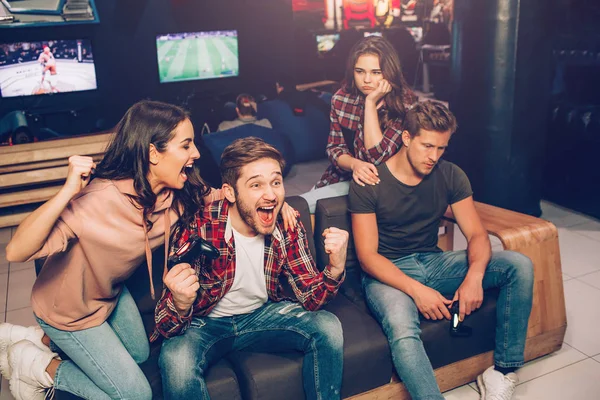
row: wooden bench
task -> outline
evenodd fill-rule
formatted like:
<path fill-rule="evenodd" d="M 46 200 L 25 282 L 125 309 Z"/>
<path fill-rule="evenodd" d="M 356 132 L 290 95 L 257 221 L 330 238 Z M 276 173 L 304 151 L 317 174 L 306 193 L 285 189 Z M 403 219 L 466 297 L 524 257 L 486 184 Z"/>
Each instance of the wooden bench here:
<path fill-rule="evenodd" d="M 0 228 L 18 225 L 35 207 L 51 198 L 60 189 L 66 178 L 68 167 L 68 158 L 73 155 L 92 156 L 97 162 L 101 159 L 112 134 L 108 133 L 102 133 L 47 141 L 4 147 L 0 147 Z"/>

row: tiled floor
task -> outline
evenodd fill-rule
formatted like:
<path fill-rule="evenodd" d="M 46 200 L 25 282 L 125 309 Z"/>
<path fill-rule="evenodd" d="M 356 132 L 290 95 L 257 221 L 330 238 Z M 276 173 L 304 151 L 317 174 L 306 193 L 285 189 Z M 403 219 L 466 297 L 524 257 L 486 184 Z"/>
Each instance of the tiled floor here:
<path fill-rule="evenodd" d="M 565 343 L 560 351 L 529 363 L 518 371 L 520 381 L 515 398 L 521 400 L 529 399 L 562 400 L 568 399 L 591 400 L 600 398 L 600 306 L 600 221 L 582 215 L 549 203 L 542 202 L 543 218 L 550 220 L 559 228 L 559 234 L 568 323 Z M 12 229 L 0 229 L 0 320 L 23 325 L 29 325 L 34 323 L 29 300 L 30 291 L 35 277 L 33 263 L 8 263 L 5 258 L 5 245 L 11 239 Z M 286 191 L 289 196 L 310 190 L 327 166 L 327 159 L 316 162 L 296 165 L 286 178 Z M 472 383 L 443 394 L 450 400 L 475 400 L 479 398 L 476 385 Z M 0 400 L 11 399 L 7 381 L 1 381 Z M 455 236 L 455 249 L 466 248 L 466 242 L 460 233 Z M 492 244 L 494 249 L 502 249 L 499 241 L 493 237 Z"/>

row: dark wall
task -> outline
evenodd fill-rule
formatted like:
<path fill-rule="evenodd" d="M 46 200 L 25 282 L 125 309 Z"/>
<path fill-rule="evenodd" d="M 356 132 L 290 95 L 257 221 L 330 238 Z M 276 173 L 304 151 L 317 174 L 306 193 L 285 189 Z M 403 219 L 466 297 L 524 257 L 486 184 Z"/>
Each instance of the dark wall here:
<path fill-rule="evenodd" d="M 291 56 L 293 35 L 291 2 L 287 0 L 100 0 L 96 2 L 101 23 L 38 28 L 2 29 L 2 42 L 86 38 L 92 39 L 98 86 L 98 91 L 2 99 L 0 106 L 0 116 L 15 109 L 36 110 L 60 110 L 76 108 L 87 110 L 90 116 L 104 118 L 109 125 L 114 123 L 132 103 L 144 98 L 149 98 L 181 104 L 186 103 L 197 120 L 202 120 L 214 105 L 209 99 L 230 97 L 242 91 L 261 91 L 266 84 L 270 85 L 279 70 L 292 68 Z M 177 32 L 238 29 L 240 68 L 240 77 L 232 78 L 159 84 L 155 38 L 157 34 Z"/>

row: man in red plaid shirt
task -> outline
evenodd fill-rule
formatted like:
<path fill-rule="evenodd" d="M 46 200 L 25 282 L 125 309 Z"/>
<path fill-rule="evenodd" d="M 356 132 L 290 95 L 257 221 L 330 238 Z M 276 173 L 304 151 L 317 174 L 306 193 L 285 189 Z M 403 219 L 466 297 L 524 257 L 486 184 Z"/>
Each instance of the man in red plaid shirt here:
<path fill-rule="evenodd" d="M 285 198 L 282 175 L 284 160 L 277 150 L 260 139 L 251 137 L 236 140 L 224 150 L 221 162 L 224 200 L 212 204 L 199 213 L 192 224 L 178 233 L 175 248 L 185 243 L 193 232 L 219 249 L 220 257 L 213 261 L 202 255 L 192 264 L 179 264 L 173 267 L 164 278 L 165 289 L 156 309 L 156 328 L 150 340 L 165 337 L 159 361 L 165 399 L 199 398 L 210 399 L 204 379 L 205 372 L 224 355 L 234 350 L 273 351 L 295 350 L 304 352 L 303 379 L 307 399 L 339 399 L 342 378 L 343 340 L 341 325 L 336 316 L 320 308 L 333 298 L 344 278 L 348 233 L 335 227 L 323 231 L 326 252 L 330 254 L 329 263 L 322 272 L 318 271 L 309 250 L 305 230 L 301 222 L 285 230 L 279 214 Z M 293 292 L 291 296 L 285 294 L 280 278 L 287 279 Z"/>

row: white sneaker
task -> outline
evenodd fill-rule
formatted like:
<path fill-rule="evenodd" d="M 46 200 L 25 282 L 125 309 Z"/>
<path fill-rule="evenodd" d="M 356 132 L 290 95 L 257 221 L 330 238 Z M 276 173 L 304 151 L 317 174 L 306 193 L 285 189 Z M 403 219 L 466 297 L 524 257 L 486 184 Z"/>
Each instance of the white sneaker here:
<path fill-rule="evenodd" d="M 491 367 L 487 368 L 485 372 L 477 377 L 477 382 L 480 392 L 480 400 L 509 400 L 511 399 L 518 381 L 518 376 L 514 373 L 509 373 L 505 375 L 498 371 Z"/>
<path fill-rule="evenodd" d="M 25 327 L 8 323 L 2 323 L 0 326 L 0 372 L 5 379 L 10 380 L 11 374 L 7 353 L 8 348 L 13 344 L 22 340 L 29 340 L 41 349 L 51 353 L 51 349 L 42 342 L 42 338 L 44 334 L 43 330 L 38 326 Z"/>
<path fill-rule="evenodd" d="M 53 387 L 53 378 L 45 371 L 49 364 L 58 354 L 42 350 L 33 343 L 27 340 L 22 340 L 8 348 L 8 359 L 12 372 L 12 376 L 9 382 L 10 390 L 16 400 L 41 400 L 45 399 L 47 390 Z"/>

